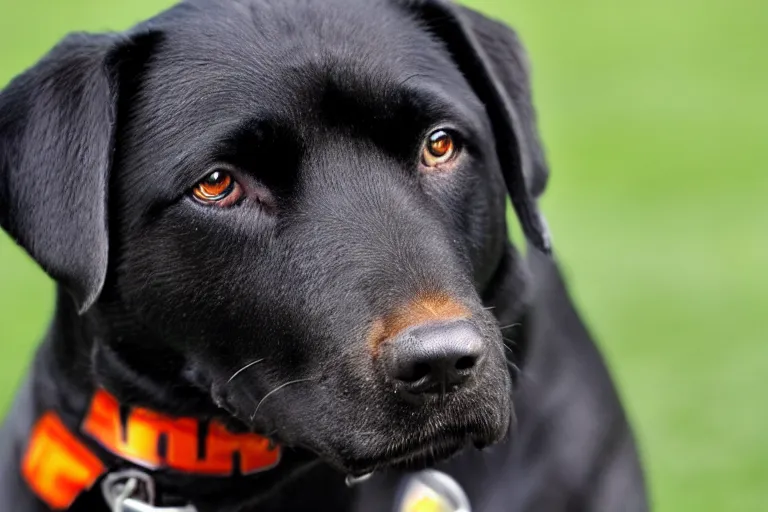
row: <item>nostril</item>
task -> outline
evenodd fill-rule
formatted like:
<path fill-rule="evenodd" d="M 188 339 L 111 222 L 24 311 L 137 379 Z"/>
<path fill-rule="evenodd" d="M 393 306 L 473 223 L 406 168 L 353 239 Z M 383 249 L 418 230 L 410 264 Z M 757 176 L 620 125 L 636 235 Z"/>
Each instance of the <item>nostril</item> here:
<path fill-rule="evenodd" d="M 477 360 L 477 358 L 473 356 L 463 356 L 456 361 L 455 366 L 456 370 L 461 371 L 470 369 L 474 367 Z"/>
<path fill-rule="evenodd" d="M 432 367 L 429 363 L 425 362 L 418 362 L 411 367 L 409 371 L 404 372 L 403 371 L 399 377 L 399 380 L 410 383 L 416 382 L 430 375 L 433 371 Z"/>

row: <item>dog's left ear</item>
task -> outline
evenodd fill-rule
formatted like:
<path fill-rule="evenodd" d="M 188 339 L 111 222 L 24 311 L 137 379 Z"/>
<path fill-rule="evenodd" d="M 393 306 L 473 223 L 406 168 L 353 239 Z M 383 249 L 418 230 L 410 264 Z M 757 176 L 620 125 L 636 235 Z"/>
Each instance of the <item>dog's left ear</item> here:
<path fill-rule="evenodd" d="M 65 287 L 74 297 L 79 311 L 84 311 L 97 299 L 105 279 L 108 253 L 107 212 L 107 186 L 114 141 L 116 91 L 106 63 L 118 36 L 77 34 L 67 37 L 36 65 L 15 79 L 0 94 L 0 224 L 41 266 L 47 273 Z"/>
<path fill-rule="evenodd" d="M 525 234 L 531 244 L 544 253 L 551 253 L 551 247 L 548 229 L 539 211 L 536 199 L 544 191 L 549 173 L 538 135 L 535 114 L 532 104 L 527 56 L 522 45 L 514 32 L 506 26 L 469 9 L 455 5 L 447 0 L 400 0 L 435 35 L 441 39 L 474 91 L 484 103 L 493 128 L 497 153 L 511 199 Z"/>

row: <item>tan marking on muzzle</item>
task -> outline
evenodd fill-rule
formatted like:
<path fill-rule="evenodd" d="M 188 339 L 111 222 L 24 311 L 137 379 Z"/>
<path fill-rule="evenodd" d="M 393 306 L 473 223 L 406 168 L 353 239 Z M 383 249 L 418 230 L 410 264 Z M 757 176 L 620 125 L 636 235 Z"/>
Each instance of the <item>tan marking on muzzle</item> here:
<path fill-rule="evenodd" d="M 468 309 L 456 299 L 444 293 L 421 293 L 414 299 L 395 309 L 390 313 L 377 318 L 373 321 L 367 337 L 369 347 L 374 357 L 378 356 L 381 344 L 387 340 L 394 338 L 406 329 L 427 323 L 465 319 L 471 317 Z"/>

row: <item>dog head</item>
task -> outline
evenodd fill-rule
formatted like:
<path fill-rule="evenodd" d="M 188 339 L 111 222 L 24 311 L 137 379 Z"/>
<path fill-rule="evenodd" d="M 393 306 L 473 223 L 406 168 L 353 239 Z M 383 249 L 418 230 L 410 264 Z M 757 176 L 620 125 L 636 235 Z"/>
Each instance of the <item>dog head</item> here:
<path fill-rule="evenodd" d="M 436 0 L 212 1 L 185 2 L 126 34 L 70 36 L 38 64 L 11 83 L 0 97 L 0 223 L 70 295 L 92 332 L 94 379 L 127 401 L 156 401 L 165 410 L 224 415 L 290 445 L 306 447 L 341 469 L 356 474 L 389 465 L 419 465 L 451 455 L 470 443 L 486 445 L 502 439 L 512 420 L 511 381 L 499 325 L 481 298 L 498 274 L 508 244 L 505 217 L 507 191 L 530 244 L 548 251 L 547 236 L 535 204 L 548 176 L 536 133 L 524 53 L 511 30 L 474 12 Z M 190 389 L 188 404 L 162 398 L 181 388 Z M 509 301 L 519 301 L 522 290 L 509 290 Z"/>

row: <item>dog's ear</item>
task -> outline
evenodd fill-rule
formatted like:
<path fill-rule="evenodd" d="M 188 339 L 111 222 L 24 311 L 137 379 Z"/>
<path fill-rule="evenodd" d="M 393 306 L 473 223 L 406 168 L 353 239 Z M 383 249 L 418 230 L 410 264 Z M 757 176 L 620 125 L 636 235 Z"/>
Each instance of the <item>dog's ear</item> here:
<path fill-rule="evenodd" d="M 548 229 L 539 211 L 536 199 L 544 190 L 548 175 L 548 170 L 537 132 L 535 114 L 532 104 L 527 57 L 518 37 L 510 28 L 469 9 L 455 5 L 446 0 L 403 0 L 409 9 L 416 12 L 418 19 L 427 26 L 428 30 L 442 40 L 472 88 L 484 103 L 493 127 L 496 149 L 510 196 L 526 237 L 533 246 L 548 254 L 551 250 Z"/>
<path fill-rule="evenodd" d="M 105 279 L 108 256 L 107 207 L 108 177 L 114 143 L 116 96 L 115 79 L 112 75 L 110 61 L 120 36 L 78 34 L 67 37 L 37 64 L 12 81 L 0 94 L 0 224 L 48 273 L 72 294 L 81 313 L 89 308 L 99 295 Z"/>

